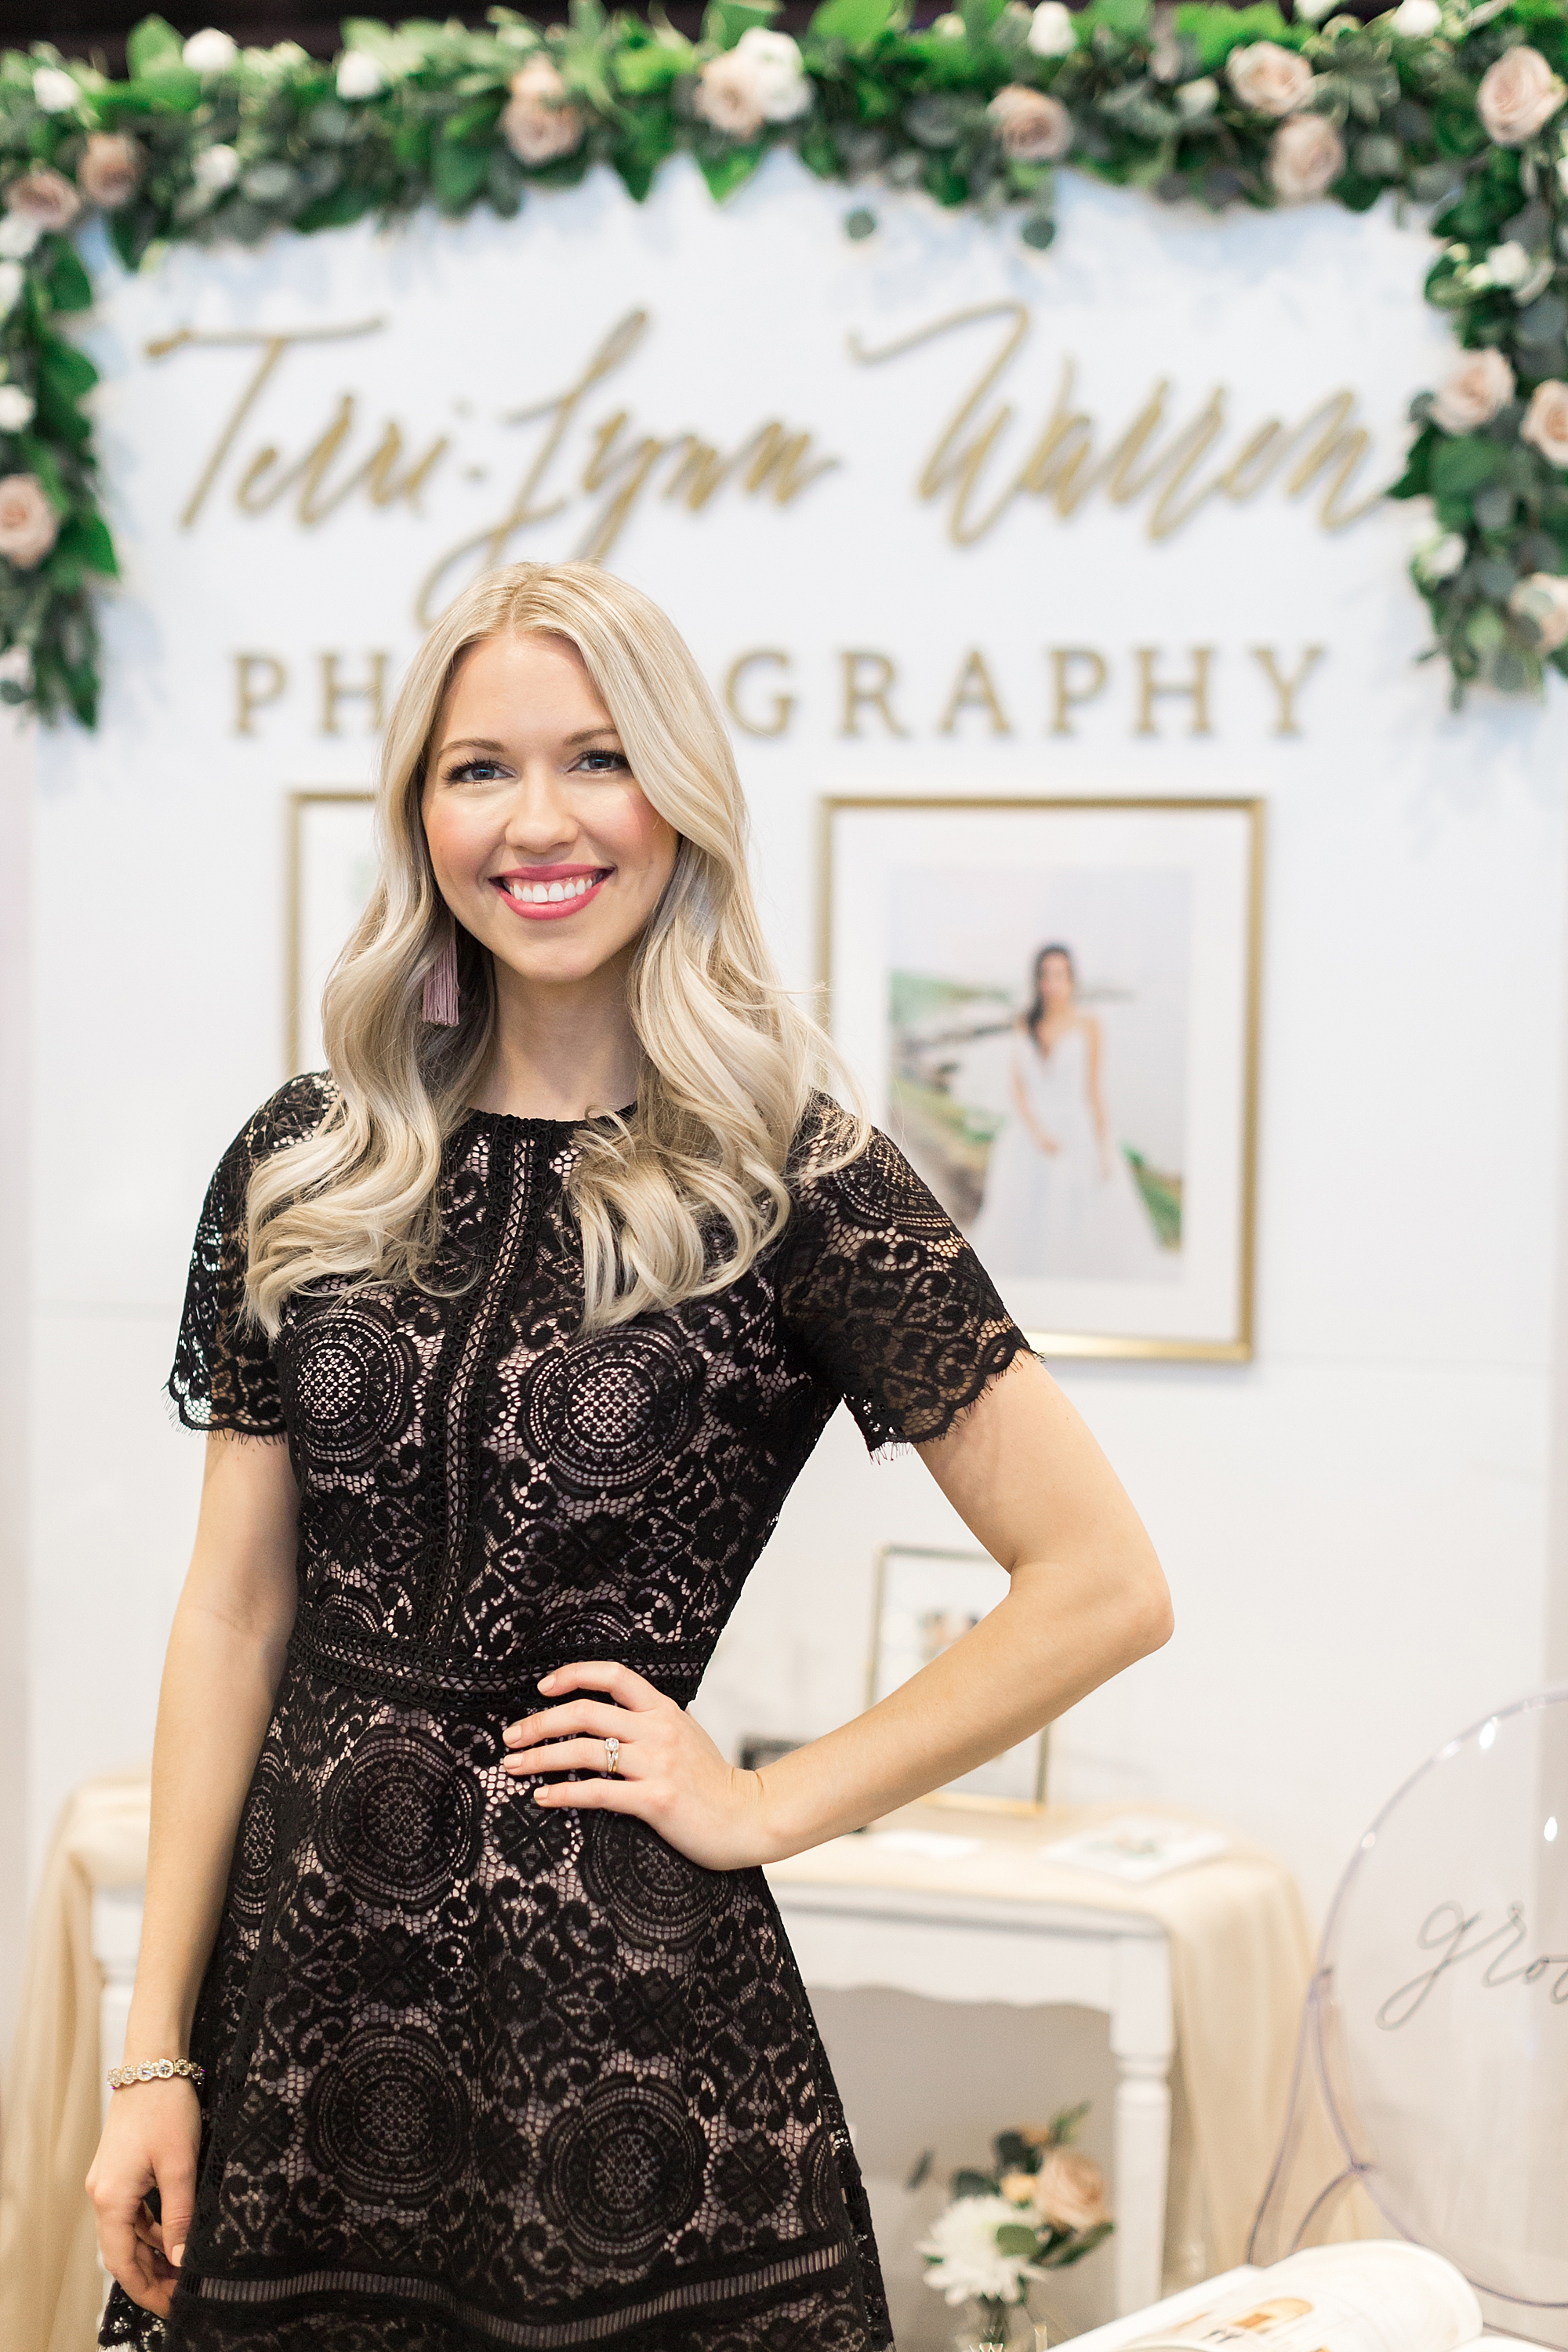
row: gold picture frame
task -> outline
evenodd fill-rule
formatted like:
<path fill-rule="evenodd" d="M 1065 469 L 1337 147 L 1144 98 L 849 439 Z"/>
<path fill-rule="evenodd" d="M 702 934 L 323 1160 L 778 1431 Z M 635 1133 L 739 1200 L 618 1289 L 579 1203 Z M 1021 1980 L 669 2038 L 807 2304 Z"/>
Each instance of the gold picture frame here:
<path fill-rule="evenodd" d="M 317 1032 L 311 1006 L 319 998 L 325 970 L 347 939 L 355 914 L 341 876 L 332 878 L 320 872 L 312 817 L 321 811 L 358 807 L 369 817 L 374 811 L 376 794 L 369 788 L 325 786 L 290 790 L 286 798 L 286 886 L 282 1028 L 287 1077 L 296 1075 L 311 1060 L 306 1045 Z M 342 901 L 334 910 L 315 904 L 321 896 Z M 342 916 L 342 933 L 331 944 L 339 913 Z"/>
<path fill-rule="evenodd" d="M 1009 1574 L 986 1553 L 889 1542 L 879 1549 L 876 1562 L 872 1632 L 867 1679 L 867 1705 L 874 1706 L 980 1621 L 1006 1593 Z M 1047 1810 L 1048 1727 L 996 1759 L 921 1801 L 963 1810 L 1035 1816 Z"/>
<path fill-rule="evenodd" d="M 820 805 L 818 971 L 828 1027 L 862 1078 L 873 1013 L 865 971 L 857 974 L 855 1014 L 844 1020 L 845 941 L 836 898 L 837 845 L 848 837 L 845 820 L 861 820 L 856 832 L 863 853 L 868 828 L 910 819 L 957 818 L 965 832 L 998 814 L 1013 825 L 1068 819 L 1148 833 L 1211 822 L 1226 833 L 1226 851 L 1199 896 L 1225 900 L 1230 919 L 1223 1005 L 1212 1009 L 1227 1024 L 1226 1070 L 1215 1093 L 1225 1097 L 1226 1133 L 1205 1141 L 1210 1166 L 1220 1160 L 1218 1192 L 1226 1197 L 1230 1228 L 1222 1251 L 1208 1250 L 1207 1297 L 1194 1328 L 1119 1329 L 1028 1310 L 1052 1286 L 1034 1283 L 1017 1304 L 1008 1292 L 1024 1292 L 993 1264 L 989 1268 L 1035 1348 L 1044 1355 L 1068 1358 L 1239 1363 L 1254 1354 L 1258 1105 L 1266 803 L 1253 796 L 961 795 L 826 795 Z M 863 854 L 857 863 L 856 953 L 875 929 L 865 921 L 867 869 Z M 905 1140 L 872 1084 L 871 1116 Z M 882 1020 L 892 1028 L 884 992 Z"/>

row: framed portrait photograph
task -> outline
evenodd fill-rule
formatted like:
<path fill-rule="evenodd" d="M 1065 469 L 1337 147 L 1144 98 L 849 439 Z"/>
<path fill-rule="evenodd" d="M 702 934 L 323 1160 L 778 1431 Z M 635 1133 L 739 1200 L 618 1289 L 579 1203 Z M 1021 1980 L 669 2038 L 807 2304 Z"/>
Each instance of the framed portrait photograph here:
<path fill-rule="evenodd" d="M 1252 1352 L 1253 1216 L 1262 804 L 1248 801 L 832 799 L 825 804 L 823 961 L 834 1039 L 863 1085 L 871 1117 L 895 1139 L 978 1253 L 1011 1312 L 1044 1354 L 1245 1360 Z"/>
<path fill-rule="evenodd" d="M 984 1554 L 889 1545 L 878 1556 L 868 1704 L 874 1705 L 917 1673 L 981 1621 L 1008 1591 L 1008 1572 Z M 1046 1808 L 1047 1734 L 1043 1731 L 939 1790 L 927 1801 L 1032 1812 Z"/>
<path fill-rule="evenodd" d="M 374 796 L 370 790 L 298 790 L 289 795 L 288 895 L 285 975 L 284 1035 L 288 1075 L 321 1068 L 326 1061 L 321 1028 L 321 998 L 329 974 L 369 899 L 376 871 L 373 821 Z"/>

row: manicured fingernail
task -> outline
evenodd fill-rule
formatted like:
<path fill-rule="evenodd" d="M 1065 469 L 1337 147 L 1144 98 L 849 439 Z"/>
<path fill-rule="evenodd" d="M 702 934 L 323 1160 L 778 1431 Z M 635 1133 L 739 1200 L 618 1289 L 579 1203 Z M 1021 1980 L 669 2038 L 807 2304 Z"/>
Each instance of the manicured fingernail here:
<path fill-rule="evenodd" d="M 556 1676 L 552 1673 L 540 1680 L 537 1685 L 542 1691 L 548 1691 L 554 1686 Z"/>
<path fill-rule="evenodd" d="M 519 1728 L 515 1726 L 510 1726 L 503 1728 L 502 1736 L 503 1743 L 509 1747 L 517 1745 L 519 1738 Z"/>
<path fill-rule="evenodd" d="M 183 2242 L 174 2248 L 170 2257 L 171 2264 L 175 2268 L 182 2267 L 184 2251 L 184 2245 Z"/>

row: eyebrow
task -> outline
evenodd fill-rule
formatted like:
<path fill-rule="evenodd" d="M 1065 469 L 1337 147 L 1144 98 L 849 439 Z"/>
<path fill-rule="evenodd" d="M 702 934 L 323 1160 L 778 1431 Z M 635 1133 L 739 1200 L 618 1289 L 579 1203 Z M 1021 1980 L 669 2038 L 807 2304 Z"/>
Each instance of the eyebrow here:
<path fill-rule="evenodd" d="M 445 758 L 450 751 L 465 749 L 493 752 L 503 752 L 506 747 L 496 739 L 455 739 L 444 744 L 439 756 Z M 599 738 L 610 736 L 619 740 L 617 729 L 610 721 L 603 725 L 578 731 L 565 739 L 568 747 L 577 747 Z"/>

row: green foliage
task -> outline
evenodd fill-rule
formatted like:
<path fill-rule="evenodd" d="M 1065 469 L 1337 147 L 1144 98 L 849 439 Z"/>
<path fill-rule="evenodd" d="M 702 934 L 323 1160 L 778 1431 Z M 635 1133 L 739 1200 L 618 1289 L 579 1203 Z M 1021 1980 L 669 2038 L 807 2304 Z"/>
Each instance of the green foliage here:
<path fill-rule="evenodd" d="M 1470 432 L 1445 432 L 1424 394 L 1396 499 L 1430 498 L 1444 547 L 1412 566 L 1458 697 L 1475 680 L 1506 692 L 1539 691 L 1545 667 L 1568 674 L 1552 599 L 1568 600 L 1568 475 L 1522 435 L 1532 394 L 1568 377 L 1568 109 L 1521 149 L 1494 146 L 1476 109 L 1479 79 L 1506 47 L 1527 39 L 1568 77 L 1568 0 L 1510 0 L 1462 17 L 1454 0 L 1433 37 L 1396 36 L 1391 17 L 1286 23 L 1272 0 L 1240 8 L 1187 0 L 1169 21 L 1146 0 L 1087 0 L 1067 57 L 1036 55 L 1025 9 L 1005 0 L 961 0 L 949 30 L 910 30 L 908 0 L 821 0 L 801 47 L 809 104 L 740 140 L 716 130 L 690 104 L 708 62 L 777 16 L 777 0 L 710 0 L 696 43 L 668 26 L 573 0 L 568 26 L 545 29 L 500 5 L 479 31 L 455 21 L 348 19 L 343 45 L 379 68 L 381 88 L 339 96 L 333 69 L 291 47 L 239 51 L 221 72 L 197 73 L 170 24 L 150 16 L 130 36 L 124 80 L 79 68 L 77 109 L 55 117 L 37 106 L 32 76 L 58 57 L 45 45 L 0 57 L 0 188 L 40 163 L 74 175 L 89 132 L 113 130 L 135 142 L 141 184 L 106 226 L 127 268 L 175 241 L 256 243 L 280 227 L 309 235 L 368 217 L 391 222 L 428 203 L 457 217 L 481 205 L 510 217 L 531 184 L 567 184 L 604 162 L 640 202 L 668 154 L 691 153 L 717 199 L 743 185 L 773 145 L 789 145 L 821 179 L 923 191 L 941 205 L 1014 211 L 1024 247 L 1043 254 L 1055 238 L 1054 168 L 1003 154 L 989 105 L 1001 88 L 1019 82 L 1050 93 L 1070 115 L 1073 164 L 1113 184 L 1219 207 L 1275 203 L 1269 159 L 1279 121 L 1244 106 L 1226 69 L 1236 49 L 1264 40 L 1300 53 L 1314 76 L 1308 106 L 1332 124 L 1346 152 L 1331 199 L 1363 211 L 1386 192 L 1432 211 L 1437 249 L 1426 290 L 1465 349 L 1505 356 L 1513 390 Z M 45 235 L 21 264 L 22 289 L 0 320 L 0 376 L 36 403 L 29 425 L 0 439 L 0 467 L 33 473 L 60 520 L 54 549 L 29 571 L 0 559 L 0 645 L 31 659 L 32 685 L 0 684 L 0 698 L 92 724 L 98 690 L 92 582 L 115 576 L 86 401 L 97 374 L 64 329 L 93 299 L 89 279 L 69 236 Z M 574 152 L 536 168 L 513 155 L 502 128 L 508 86 L 523 61 L 552 58 L 585 126 Z M 851 240 L 875 236 L 879 208 L 861 198 L 843 216 Z M 223 184 L 196 167 L 214 146 L 237 151 L 237 165 Z M 1014 2134 L 1007 2162 L 1025 2170 L 1037 2141 Z M 1487 258 L 1500 246 L 1519 247 L 1500 283 Z M 1062 2140 L 1077 2126 L 1070 2114 L 1049 2127 Z"/>

